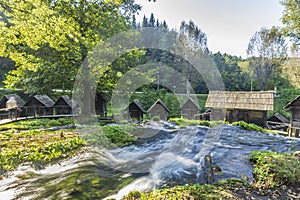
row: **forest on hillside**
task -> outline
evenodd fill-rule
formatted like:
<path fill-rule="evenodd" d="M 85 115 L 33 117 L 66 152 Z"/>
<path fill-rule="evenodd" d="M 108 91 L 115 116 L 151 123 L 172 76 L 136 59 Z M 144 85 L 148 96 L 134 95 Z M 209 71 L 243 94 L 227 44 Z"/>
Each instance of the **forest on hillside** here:
<path fill-rule="evenodd" d="M 55 90 L 61 90 L 66 93 L 73 90 L 75 81 L 80 69 L 94 49 L 115 35 L 134 29 L 141 33 L 147 28 L 151 28 L 168 36 L 168 42 L 180 41 L 184 49 L 191 51 L 200 57 L 204 55 L 209 56 L 222 77 L 225 89 L 229 91 L 245 91 L 276 90 L 275 107 L 274 113 L 279 112 L 287 116 L 287 112 L 283 109 L 284 105 L 294 98 L 299 95 L 300 83 L 299 79 L 300 73 L 300 18 L 300 2 L 295 0 L 285 0 L 280 2 L 284 7 L 282 18 L 283 27 L 262 28 L 255 33 L 249 40 L 246 59 L 238 56 L 211 52 L 207 46 L 208 36 L 201 29 L 201 24 L 197 25 L 192 21 L 182 21 L 179 30 L 170 29 L 167 22 L 163 19 L 158 19 L 152 14 L 143 18 L 142 22 L 137 22 L 135 16 L 142 8 L 132 0 L 80 1 L 71 0 L 67 1 L 59 0 L 29 0 L 25 1 L 9 0 L 0 0 L 0 75 L 1 86 L 10 89 L 1 93 L 9 93 L 20 88 L 22 95 L 35 94 L 42 94 L 55 95 Z M 207 94 L 209 89 L 204 77 L 196 71 L 191 63 L 181 56 L 171 51 L 166 51 L 162 49 L 140 48 L 128 51 L 110 63 L 100 63 L 101 67 L 106 71 L 95 81 L 97 93 L 103 93 L 110 98 L 113 91 L 122 77 L 137 66 L 156 63 L 168 66 L 184 75 L 194 92 L 198 94 Z M 148 77 L 153 81 L 136 89 L 146 95 L 133 96 L 132 98 L 139 97 L 146 106 L 153 104 L 148 100 L 159 97 L 170 102 L 171 96 L 166 94 L 184 92 L 178 90 L 179 85 L 169 88 L 159 84 L 159 73 L 154 77 Z M 153 34 L 143 41 L 159 42 L 159 35 Z M 174 104 L 174 115 L 178 112 Z M 200 98 L 200 102 L 204 100 Z"/>

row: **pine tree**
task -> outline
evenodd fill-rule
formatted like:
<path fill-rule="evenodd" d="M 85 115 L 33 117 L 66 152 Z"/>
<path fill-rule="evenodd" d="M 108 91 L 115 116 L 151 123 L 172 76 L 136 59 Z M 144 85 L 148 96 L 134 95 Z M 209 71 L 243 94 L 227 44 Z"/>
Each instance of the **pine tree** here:
<path fill-rule="evenodd" d="M 137 28 L 136 19 L 135 15 L 133 15 L 132 18 L 132 28 L 135 29 Z"/>
<path fill-rule="evenodd" d="M 154 15 L 152 12 L 150 18 L 149 23 L 149 27 L 155 27 L 155 20 Z"/>

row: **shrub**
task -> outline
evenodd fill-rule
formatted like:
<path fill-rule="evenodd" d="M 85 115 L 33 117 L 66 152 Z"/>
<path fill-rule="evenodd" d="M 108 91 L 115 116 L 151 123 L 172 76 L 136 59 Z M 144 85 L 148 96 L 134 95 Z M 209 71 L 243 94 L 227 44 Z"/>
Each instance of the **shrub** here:
<path fill-rule="evenodd" d="M 89 134 L 85 135 L 84 138 L 89 144 L 98 145 L 102 145 L 108 147 L 114 146 L 121 147 L 129 145 L 134 143 L 137 139 L 137 137 L 129 133 L 135 129 L 135 127 L 131 126 L 102 126 L 100 130 L 98 129 L 91 129 Z"/>
<path fill-rule="evenodd" d="M 300 169 L 299 160 L 291 155 L 293 154 L 288 154 L 273 152 L 261 151 L 255 152 L 257 151 L 253 151 L 249 157 L 250 160 L 254 165 L 253 173 L 255 177 L 259 184 L 265 187 L 270 188 L 281 185 L 285 185 L 299 187 L 300 185 Z"/>
<path fill-rule="evenodd" d="M 63 126 L 70 125 L 74 124 L 74 122 L 73 118 L 67 117 L 63 117 L 65 118 L 60 118 L 56 120 Z"/>
<path fill-rule="evenodd" d="M 243 129 L 248 130 L 252 130 L 260 132 L 265 132 L 267 131 L 263 128 L 257 125 L 253 124 L 249 123 L 251 124 L 249 124 L 243 121 L 239 121 L 237 122 L 233 122 L 232 125 L 234 126 L 238 126 Z"/>
<path fill-rule="evenodd" d="M 160 116 L 154 116 L 150 119 L 153 121 L 160 121 Z"/>
<path fill-rule="evenodd" d="M 51 120 L 47 122 L 46 127 L 52 127 L 57 126 L 61 126 L 61 123 L 59 121 L 55 120 Z"/>

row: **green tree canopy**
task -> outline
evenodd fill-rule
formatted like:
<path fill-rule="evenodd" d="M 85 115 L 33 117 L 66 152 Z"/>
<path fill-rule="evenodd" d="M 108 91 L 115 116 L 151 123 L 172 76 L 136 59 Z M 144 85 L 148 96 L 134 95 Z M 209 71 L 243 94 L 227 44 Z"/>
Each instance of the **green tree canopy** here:
<path fill-rule="evenodd" d="M 283 11 L 282 21 L 285 26 L 283 29 L 285 34 L 293 38 L 298 45 L 300 45 L 300 1 L 298 0 L 282 0 L 281 2 L 284 7 L 284 13 Z"/>
<path fill-rule="evenodd" d="M 0 0 L 0 7 L 1 11 L 0 22 L 0 56 L 8 57 L 16 63 L 17 69 L 12 71 L 7 75 L 5 83 L 8 88 L 21 88 L 32 93 L 36 92 L 49 93 L 51 89 L 71 89 L 78 68 L 91 50 L 98 44 L 107 38 L 115 34 L 130 28 L 130 19 L 132 14 L 140 8 L 138 5 L 134 4 L 134 0 L 108 0 L 104 1 L 96 0 L 92 1 L 86 0 L 79 1 L 73 0 L 66 1 L 62 0 L 50 0 L 46 1 L 40 0 L 8 0 Z"/>
<path fill-rule="evenodd" d="M 272 83 L 279 75 L 281 68 L 280 68 L 287 56 L 287 45 L 285 37 L 281 33 L 278 28 L 272 27 L 271 29 L 263 28 L 255 33 L 250 40 L 247 50 L 247 54 L 249 59 L 249 65 L 254 76 L 260 85 L 260 90 L 273 89 L 275 85 Z"/>

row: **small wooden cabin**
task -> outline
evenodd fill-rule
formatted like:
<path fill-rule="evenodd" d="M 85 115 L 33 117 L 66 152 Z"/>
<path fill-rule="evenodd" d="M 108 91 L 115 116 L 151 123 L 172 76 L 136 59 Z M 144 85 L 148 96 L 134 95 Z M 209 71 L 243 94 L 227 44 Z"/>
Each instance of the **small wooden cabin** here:
<path fill-rule="evenodd" d="M 100 93 L 97 93 L 95 97 L 95 109 L 96 115 L 100 115 L 102 117 L 107 117 L 107 104 L 108 98 L 104 95 Z"/>
<path fill-rule="evenodd" d="M 40 116 L 49 115 L 53 115 L 53 107 L 54 103 L 52 99 L 46 95 L 34 95 L 25 103 L 24 107 L 26 116 Z"/>
<path fill-rule="evenodd" d="M 267 119 L 267 128 L 271 130 L 278 130 L 286 132 L 288 127 L 289 121 L 285 117 L 278 113 L 275 114 L 271 116 Z"/>
<path fill-rule="evenodd" d="M 290 117 L 290 126 L 288 132 L 289 136 L 292 136 L 299 137 L 300 133 L 300 95 L 286 105 L 284 108 L 289 109 L 291 114 Z"/>
<path fill-rule="evenodd" d="M 63 95 L 57 100 L 53 106 L 54 109 L 56 114 L 58 115 L 73 114 L 77 114 L 77 107 L 78 107 L 76 103 L 70 99 L 68 95 Z"/>
<path fill-rule="evenodd" d="M 156 116 L 157 116 L 161 119 L 160 120 L 166 121 L 167 120 L 167 116 L 170 111 L 162 101 L 163 100 L 158 99 L 148 110 L 148 114 L 151 119 Z"/>
<path fill-rule="evenodd" d="M 196 118 L 201 112 L 201 108 L 198 103 L 194 103 L 196 102 L 191 98 L 190 98 L 182 105 L 181 110 L 181 116 L 184 118 L 192 120 L 190 119 L 196 119 Z"/>
<path fill-rule="evenodd" d="M 4 95 L 2 99 L 0 101 L 0 119 L 6 119 L 10 117 L 10 115 L 13 115 L 15 117 L 19 117 L 22 115 L 22 111 L 24 104 L 24 102 L 18 95 L 14 94 L 7 94 L 9 95 Z M 8 103 L 9 105 L 6 104 Z M 11 106 L 12 105 L 14 106 Z"/>
<path fill-rule="evenodd" d="M 129 103 L 128 110 L 129 114 L 131 119 L 137 119 L 139 121 L 143 119 L 143 114 L 146 113 L 146 112 L 143 105 L 142 104 L 138 99 L 133 100 L 130 104 Z"/>
<path fill-rule="evenodd" d="M 288 119 L 285 118 L 285 117 L 278 113 L 277 113 L 273 115 L 268 118 L 267 121 L 281 123 L 289 123 Z"/>
<path fill-rule="evenodd" d="M 248 123 L 253 123 L 260 126 L 266 126 L 267 112 L 269 110 L 273 110 L 274 100 L 274 91 L 246 92 L 210 91 L 206 103 L 206 107 L 213 109 L 211 115 L 211 120 L 226 120 L 231 123 L 237 121 L 244 121 Z"/>

